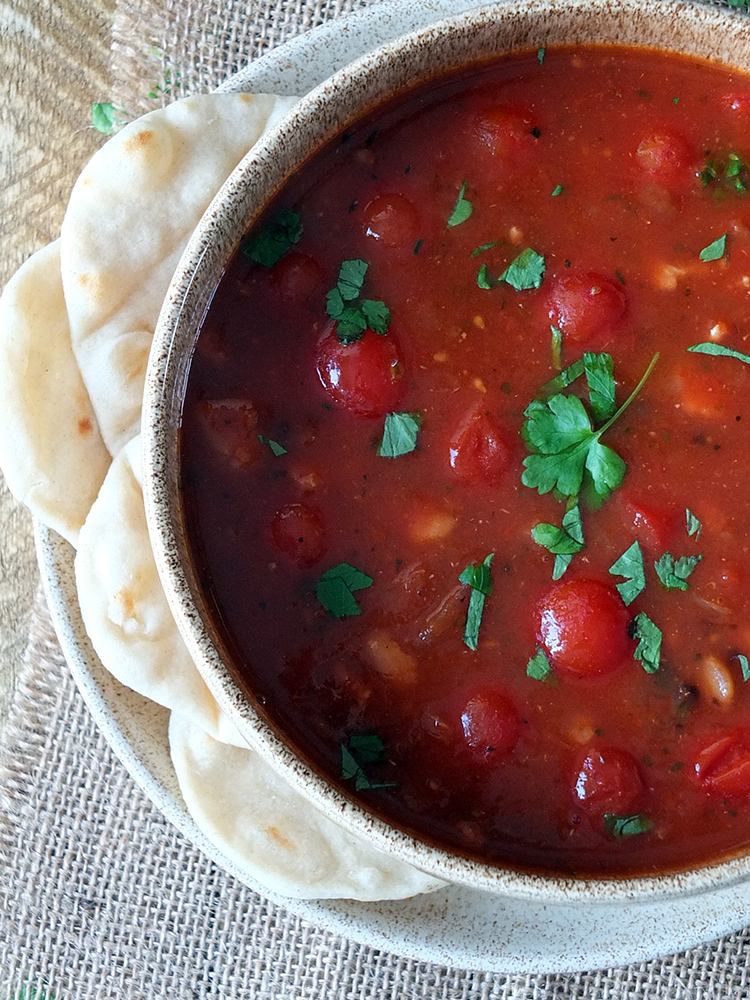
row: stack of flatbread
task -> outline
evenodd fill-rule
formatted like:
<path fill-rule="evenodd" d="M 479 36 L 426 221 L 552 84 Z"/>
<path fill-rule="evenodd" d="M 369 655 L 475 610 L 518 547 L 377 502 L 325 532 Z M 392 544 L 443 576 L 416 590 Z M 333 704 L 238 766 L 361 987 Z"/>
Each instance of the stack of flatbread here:
<path fill-rule="evenodd" d="M 260 135 L 290 108 L 295 100 L 267 95 L 216 94 L 187 98 L 127 125 L 95 154 L 74 186 L 59 239 L 30 258 L 10 281 L 0 299 L 0 463 L 11 491 L 46 525 L 60 534 L 76 549 L 76 583 L 85 627 L 104 666 L 122 683 L 170 710 L 169 747 L 182 794 L 197 825 L 247 876 L 248 882 L 288 897 L 378 899 L 407 897 L 439 887 L 442 883 L 374 849 L 331 822 L 284 783 L 247 745 L 216 703 L 182 641 L 163 594 L 149 541 L 143 504 L 140 423 L 144 378 L 151 341 L 163 299 L 186 242 L 223 182 Z"/>

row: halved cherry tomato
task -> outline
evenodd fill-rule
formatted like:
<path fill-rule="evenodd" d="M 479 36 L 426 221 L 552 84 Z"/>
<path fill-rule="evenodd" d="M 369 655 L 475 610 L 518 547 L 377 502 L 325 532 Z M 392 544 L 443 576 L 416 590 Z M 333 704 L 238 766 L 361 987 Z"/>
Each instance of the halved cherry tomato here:
<path fill-rule="evenodd" d="M 638 804 L 644 792 L 644 786 L 637 762 L 630 752 L 611 746 L 587 747 L 574 765 L 573 794 L 575 800 L 594 821 L 601 821 L 606 813 L 621 815 L 631 812 Z"/>
<path fill-rule="evenodd" d="M 573 272 L 552 277 L 548 295 L 548 313 L 551 323 L 562 330 L 566 342 L 577 346 L 598 340 L 607 340 L 616 335 L 621 329 L 627 306 L 627 296 L 621 283 L 594 272 Z"/>
<path fill-rule="evenodd" d="M 308 300 L 315 290 L 321 287 L 324 277 L 323 269 L 313 257 L 295 252 L 285 254 L 274 266 L 271 272 L 272 282 L 284 299 L 297 302 Z"/>
<path fill-rule="evenodd" d="M 259 414 L 256 408 L 249 400 L 239 399 L 224 399 L 216 401 L 204 401 L 201 410 L 208 433 L 218 453 L 229 459 L 232 464 L 240 468 L 248 468 L 260 457 L 263 449 L 258 437 Z"/>
<path fill-rule="evenodd" d="M 472 130 L 493 155 L 511 161 L 520 157 L 525 158 L 525 154 L 533 149 L 538 137 L 532 131 L 536 125 L 534 112 L 530 108 L 517 105 L 497 105 L 478 112 L 472 122 Z"/>
<path fill-rule="evenodd" d="M 271 534 L 276 547 L 292 558 L 298 566 L 303 567 L 311 565 L 321 557 L 325 550 L 325 532 L 323 520 L 319 514 L 305 503 L 291 503 L 280 508 L 275 514 L 271 524 Z"/>
<path fill-rule="evenodd" d="M 321 383 L 334 401 L 361 416 L 371 417 L 382 416 L 398 406 L 407 388 L 403 364 L 395 338 L 391 332 L 383 337 L 367 329 L 361 339 L 349 345 L 341 344 L 336 336 L 335 323 L 322 337 L 317 346 L 316 366 Z"/>
<path fill-rule="evenodd" d="M 690 167 L 693 157 L 693 152 L 687 140 L 681 134 L 671 131 L 657 131 L 642 137 L 636 151 L 637 163 L 644 171 L 663 183 L 669 184 L 683 176 L 687 180 L 691 180 Z"/>
<path fill-rule="evenodd" d="M 744 795 L 750 793 L 750 729 L 740 728 L 714 741 L 699 752 L 694 765 L 695 774 L 702 787 L 707 791 L 726 796 Z"/>
<path fill-rule="evenodd" d="M 557 672 L 584 677 L 599 675 L 615 670 L 632 657 L 634 646 L 627 632 L 630 616 L 618 593 L 614 587 L 594 579 L 577 579 L 556 583 L 542 599 L 537 609 L 539 639 L 549 655 L 553 667 Z"/>
<path fill-rule="evenodd" d="M 520 737 L 522 724 L 515 706 L 503 692 L 494 687 L 486 687 L 475 693 L 466 704 L 461 713 L 461 725 L 465 741 L 474 756 L 489 760 L 508 753 L 514 749 Z"/>
<path fill-rule="evenodd" d="M 472 411 L 462 423 L 449 445 L 449 462 L 458 479 L 467 483 L 485 482 L 493 485 L 504 476 L 510 465 L 512 454 L 509 444 L 492 416 L 482 409 Z"/>
<path fill-rule="evenodd" d="M 379 195 L 367 205 L 364 212 L 364 224 L 365 234 L 389 247 L 407 246 L 412 248 L 417 238 L 419 229 L 419 218 L 411 202 L 400 193 Z"/>
<path fill-rule="evenodd" d="M 660 555 L 669 548 L 675 536 L 681 529 L 684 533 L 685 518 L 684 509 L 677 510 L 658 501 L 635 496 L 624 495 L 620 497 L 626 519 L 631 521 L 637 537 Z"/>

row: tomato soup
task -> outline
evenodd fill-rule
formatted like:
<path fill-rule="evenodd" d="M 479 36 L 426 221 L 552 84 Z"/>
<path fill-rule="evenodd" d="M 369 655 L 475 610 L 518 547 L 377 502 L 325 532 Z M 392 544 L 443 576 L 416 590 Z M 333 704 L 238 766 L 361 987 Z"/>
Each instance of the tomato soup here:
<path fill-rule="evenodd" d="M 229 262 L 205 317 L 189 372 L 181 434 L 183 506 L 196 571 L 231 662 L 257 704 L 305 759 L 363 805 L 404 830 L 466 856 L 521 870 L 609 877 L 678 870 L 731 855 L 750 844 L 750 81 L 709 64 L 648 51 L 565 47 L 529 52 L 480 66 L 393 100 L 317 153 L 280 191 Z"/>

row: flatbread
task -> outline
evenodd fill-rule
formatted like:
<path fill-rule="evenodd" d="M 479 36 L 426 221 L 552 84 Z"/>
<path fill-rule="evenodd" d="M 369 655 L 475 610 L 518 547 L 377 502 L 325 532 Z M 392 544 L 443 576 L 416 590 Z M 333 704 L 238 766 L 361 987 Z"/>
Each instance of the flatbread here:
<path fill-rule="evenodd" d="M 81 529 L 75 567 L 78 596 L 85 628 L 104 667 L 120 682 L 161 705 L 178 710 L 217 739 L 242 746 L 247 745 L 226 715 L 222 712 L 197 669 L 179 633 L 160 582 L 149 539 L 142 492 L 141 459 L 141 438 L 133 438 L 113 461 L 99 493 Z"/>
<path fill-rule="evenodd" d="M 62 277 L 74 351 L 106 444 L 113 457 L 139 431 L 144 375 L 153 333 L 170 280 L 190 235 L 223 182 L 256 140 L 295 103 L 296 98 L 243 94 L 212 94 L 191 97 L 150 113 L 124 127 L 95 154 L 75 184 L 62 226 Z"/>
<path fill-rule="evenodd" d="M 80 528 L 99 490 L 110 461 L 72 351 L 69 323 L 63 295 L 60 266 L 60 243 L 59 239 L 30 257 L 7 284 L 0 299 L 0 464 L 11 492 L 46 525 L 77 546 Z"/>
<path fill-rule="evenodd" d="M 353 836 L 329 820 L 288 785 L 255 752 L 217 742 L 181 714 L 172 711 L 169 726 L 170 751 L 180 788 L 192 817 L 206 836 L 254 882 L 282 896 L 301 898 L 345 898 L 363 900 L 400 899 L 441 888 L 446 884 L 369 846 L 365 840 Z"/>

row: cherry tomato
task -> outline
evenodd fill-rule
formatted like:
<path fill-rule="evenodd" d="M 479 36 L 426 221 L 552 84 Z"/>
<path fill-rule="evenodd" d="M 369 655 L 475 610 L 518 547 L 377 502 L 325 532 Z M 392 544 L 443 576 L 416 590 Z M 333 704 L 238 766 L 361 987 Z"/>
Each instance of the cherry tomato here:
<path fill-rule="evenodd" d="M 395 338 L 391 332 L 383 337 L 367 329 L 361 339 L 347 346 L 339 342 L 333 324 L 318 342 L 316 364 L 321 383 L 334 401 L 360 416 L 371 417 L 381 416 L 395 409 L 401 401 L 407 388 L 403 364 Z"/>
<path fill-rule="evenodd" d="M 468 483 L 484 482 L 493 484 L 500 480 L 509 468 L 512 454 L 511 449 L 495 421 L 488 413 L 481 409 L 473 412 L 465 419 L 450 443 L 449 452 L 450 465 L 459 480 Z"/>
<path fill-rule="evenodd" d="M 693 158 L 692 149 L 684 137 L 674 132 L 654 132 L 643 137 L 636 150 L 638 165 L 648 174 L 668 185 L 681 176 L 691 180 L 689 168 Z"/>
<path fill-rule="evenodd" d="M 625 515 L 632 524 L 639 539 L 660 554 L 669 549 L 672 540 L 681 528 L 684 532 L 685 518 L 684 510 L 675 511 L 672 507 L 644 498 L 623 495 L 620 501 L 625 509 Z"/>
<path fill-rule="evenodd" d="M 237 399 L 227 399 L 216 401 L 205 401 L 202 405 L 202 413 L 207 430 L 216 450 L 236 467 L 245 468 L 250 466 L 260 457 L 262 450 L 257 431 L 259 419 L 258 411 L 249 400 Z"/>
<path fill-rule="evenodd" d="M 324 277 L 323 269 L 314 258 L 304 254 L 292 252 L 281 258 L 271 271 L 272 282 L 283 298 L 292 301 L 306 301 L 322 284 Z"/>
<path fill-rule="evenodd" d="M 609 339 L 620 331 L 627 306 L 626 293 L 621 283 L 594 272 L 573 272 L 552 277 L 548 297 L 548 313 L 551 323 L 563 331 L 565 342 L 574 345 L 586 345 L 592 341 Z"/>
<path fill-rule="evenodd" d="M 750 115 L 750 93 L 746 92 L 734 92 L 726 95 L 723 100 L 723 105 L 727 110 L 744 115 Z"/>
<path fill-rule="evenodd" d="M 574 770 L 573 787 L 574 799 L 594 821 L 600 822 L 606 813 L 621 815 L 631 813 L 642 798 L 644 787 L 637 762 L 629 752 L 615 747 L 598 746 L 586 748 L 576 763 Z"/>
<path fill-rule="evenodd" d="M 706 791 L 726 796 L 736 796 L 750 793 L 750 729 L 740 728 L 712 742 L 700 751 L 694 765 L 695 774 L 700 784 Z"/>
<path fill-rule="evenodd" d="M 493 687 L 486 687 L 474 694 L 466 704 L 461 713 L 461 725 L 465 741 L 474 756 L 489 760 L 508 753 L 514 749 L 520 737 L 522 724 L 514 705 L 503 692 Z"/>
<path fill-rule="evenodd" d="M 290 503 L 280 508 L 275 514 L 271 524 L 271 533 L 274 544 L 300 567 L 310 566 L 322 556 L 325 550 L 325 533 L 323 521 L 320 515 L 305 503 Z"/>
<path fill-rule="evenodd" d="M 497 105 L 478 112 L 474 117 L 472 127 L 474 133 L 493 155 L 509 160 L 513 160 L 522 157 L 534 148 L 537 138 L 532 131 L 536 125 L 534 113 L 530 108 L 514 105 Z"/>
<path fill-rule="evenodd" d="M 615 587 L 592 579 L 576 579 L 557 583 L 544 596 L 537 608 L 538 636 L 550 657 L 553 668 L 565 674 L 586 677 L 607 673 L 616 669 L 632 657 L 634 647 L 627 631 L 630 616 Z"/>
<path fill-rule="evenodd" d="M 364 224 L 365 234 L 389 247 L 407 246 L 412 249 L 417 238 L 419 229 L 419 218 L 412 204 L 405 196 L 396 193 L 378 196 L 367 205 L 364 212 Z"/>

